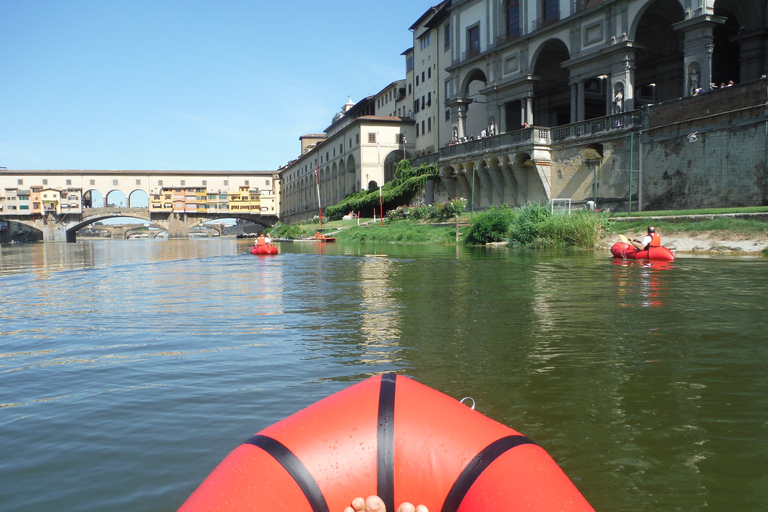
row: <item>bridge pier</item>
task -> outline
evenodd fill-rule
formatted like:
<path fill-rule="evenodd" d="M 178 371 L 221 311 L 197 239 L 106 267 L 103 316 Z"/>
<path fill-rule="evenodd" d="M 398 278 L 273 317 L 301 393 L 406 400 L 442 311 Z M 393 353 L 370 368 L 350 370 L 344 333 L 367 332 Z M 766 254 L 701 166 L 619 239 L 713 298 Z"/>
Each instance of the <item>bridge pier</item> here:
<path fill-rule="evenodd" d="M 60 224 L 55 221 L 48 222 L 44 219 L 34 221 L 35 227 L 41 231 L 43 235 L 43 242 L 75 242 L 75 232 L 67 229 L 68 228 L 67 224 Z"/>

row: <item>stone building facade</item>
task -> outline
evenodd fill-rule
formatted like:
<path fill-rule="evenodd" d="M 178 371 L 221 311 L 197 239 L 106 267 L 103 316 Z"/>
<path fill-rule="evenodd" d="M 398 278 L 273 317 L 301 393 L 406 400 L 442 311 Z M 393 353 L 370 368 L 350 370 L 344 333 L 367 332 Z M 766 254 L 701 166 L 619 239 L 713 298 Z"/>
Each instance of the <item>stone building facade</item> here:
<path fill-rule="evenodd" d="M 659 208 L 682 204 L 744 203 L 746 198 L 759 199 L 754 185 L 762 179 L 746 169 L 765 169 L 765 137 L 758 132 L 765 115 L 746 97 L 742 106 L 751 116 L 738 122 L 745 138 L 737 154 L 724 145 L 735 142 L 732 133 L 715 134 L 729 116 L 711 117 L 709 107 L 755 83 L 752 95 L 766 95 L 759 82 L 766 71 L 766 2 L 762 0 L 572 0 L 453 0 L 448 10 L 452 45 L 446 73 L 451 93 L 445 103 L 451 110 L 452 131 L 476 139 L 467 145 L 441 147 L 439 157 L 442 181 L 433 192 L 435 201 L 462 195 L 479 207 L 500 203 L 516 204 L 565 197 L 580 201 L 615 202 L 630 192 L 638 207 Z M 700 148 L 706 143 L 712 153 L 742 161 L 730 182 L 752 183 L 752 187 L 710 186 L 714 193 L 687 195 L 679 191 L 692 185 L 674 173 L 665 178 L 652 175 L 648 164 L 662 162 L 669 168 L 692 167 L 679 172 L 710 176 L 722 161 L 694 157 L 679 162 L 684 151 L 661 151 L 676 137 L 670 136 L 662 143 L 656 117 L 675 102 L 695 111 L 697 128 L 713 135 L 697 138 Z M 483 128 L 498 136 L 476 140 Z M 638 172 L 644 163 L 646 173 L 629 181 L 630 173 Z"/>

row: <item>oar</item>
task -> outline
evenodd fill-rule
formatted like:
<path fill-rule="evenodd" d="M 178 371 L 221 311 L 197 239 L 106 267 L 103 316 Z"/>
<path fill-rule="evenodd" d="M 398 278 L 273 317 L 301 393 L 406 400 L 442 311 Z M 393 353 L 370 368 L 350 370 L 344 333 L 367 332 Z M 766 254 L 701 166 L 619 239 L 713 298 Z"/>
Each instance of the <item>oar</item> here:
<path fill-rule="evenodd" d="M 621 234 L 619 236 L 622 242 L 626 243 L 630 243 L 630 240 L 625 236 Z"/>

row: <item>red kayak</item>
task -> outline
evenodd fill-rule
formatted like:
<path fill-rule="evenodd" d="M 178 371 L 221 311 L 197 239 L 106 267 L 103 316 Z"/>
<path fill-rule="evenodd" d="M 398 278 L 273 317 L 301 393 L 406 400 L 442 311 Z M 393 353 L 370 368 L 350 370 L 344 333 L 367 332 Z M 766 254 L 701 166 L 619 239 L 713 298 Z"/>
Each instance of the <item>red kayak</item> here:
<path fill-rule="evenodd" d="M 254 255 L 271 255 L 278 254 L 279 250 L 275 246 L 268 244 L 263 245 L 258 245 L 254 246 L 250 249 L 250 253 Z"/>
<path fill-rule="evenodd" d="M 674 261 L 675 257 L 674 253 L 665 247 L 654 247 L 647 250 L 639 250 L 632 244 L 624 242 L 616 242 L 610 249 L 614 258 L 628 259 L 666 261 Z"/>
<path fill-rule="evenodd" d="M 518 432 L 483 415 L 451 397 L 403 376 L 386 374 L 367 379 L 332 395 L 259 432 L 232 451 L 185 502 L 179 511 L 254 511 L 337 512 L 343 510 L 357 496 L 379 495 L 390 512 L 403 501 L 426 505 L 430 511 L 455 512 L 519 511 L 534 512 L 595 512 L 569 478 L 543 448 Z"/>

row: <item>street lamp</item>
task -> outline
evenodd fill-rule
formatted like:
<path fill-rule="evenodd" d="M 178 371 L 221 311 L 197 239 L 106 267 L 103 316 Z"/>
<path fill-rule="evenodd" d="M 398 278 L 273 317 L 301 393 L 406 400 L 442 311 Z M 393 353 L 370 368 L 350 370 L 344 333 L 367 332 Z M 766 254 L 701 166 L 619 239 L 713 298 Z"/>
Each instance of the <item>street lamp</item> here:
<path fill-rule="evenodd" d="M 406 137 L 404 136 L 402 137 L 403 147 L 403 157 L 404 161 L 407 157 L 406 156 Z"/>

